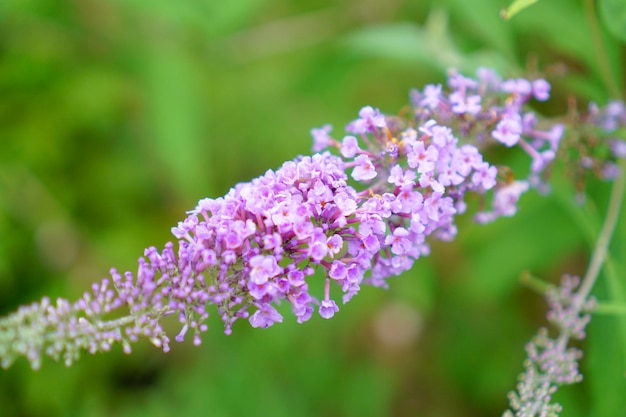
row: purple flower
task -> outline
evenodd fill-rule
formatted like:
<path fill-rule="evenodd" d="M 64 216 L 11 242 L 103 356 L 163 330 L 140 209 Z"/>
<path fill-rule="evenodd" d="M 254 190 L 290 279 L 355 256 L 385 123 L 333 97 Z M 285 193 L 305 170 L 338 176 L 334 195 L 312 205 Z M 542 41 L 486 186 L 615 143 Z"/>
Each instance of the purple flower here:
<path fill-rule="evenodd" d="M 345 265 L 342 261 L 340 261 L 336 260 L 332 262 L 330 269 L 328 273 L 328 276 L 336 280 L 340 280 L 344 279 L 347 273 L 347 269 Z"/>
<path fill-rule="evenodd" d="M 349 216 L 353 214 L 357 208 L 357 201 L 346 192 L 338 192 L 334 197 L 334 201 L 337 206 L 341 212 L 341 214 L 345 216 Z"/>
<path fill-rule="evenodd" d="M 304 278 L 305 276 L 303 271 L 299 270 L 296 269 L 289 272 L 287 275 L 289 282 L 293 287 L 299 287 L 305 284 L 306 282 Z"/>
<path fill-rule="evenodd" d="M 275 232 L 275 233 L 270 234 L 266 234 L 263 238 L 263 248 L 267 250 L 271 250 L 272 249 L 281 247 L 282 243 L 282 238 L 280 234 Z"/>
<path fill-rule="evenodd" d="M 285 183 L 290 185 L 294 183 L 297 179 L 297 166 L 295 162 L 291 161 L 286 161 L 283 165 L 279 170 Z"/>
<path fill-rule="evenodd" d="M 494 187 L 496 184 L 497 168 L 486 163 L 481 163 L 472 176 L 472 184 L 483 189 L 484 190 L 488 190 Z"/>
<path fill-rule="evenodd" d="M 328 247 L 324 233 L 315 233 L 311 239 L 309 243 L 309 249 L 307 254 L 313 261 L 318 262 L 324 259 L 328 253 Z"/>
<path fill-rule="evenodd" d="M 482 109 L 480 104 L 481 100 L 481 96 L 477 95 L 466 96 L 460 92 L 455 92 L 450 95 L 450 101 L 452 105 L 452 110 L 454 113 L 461 114 L 467 113 L 475 115 L 479 113 Z"/>
<path fill-rule="evenodd" d="M 372 253 L 376 253 L 379 251 L 380 247 L 380 243 L 377 237 L 373 234 L 368 234 L 361 239 L 361 243 L 362 247 Z"/>
<path fill-rule="evenodd" d="M 493 207 L 493 212 L 481 213 L 476 218 L 481 223 L 487 223 L 492 221 L 501 216 L 510 217 L 514 215 L 517 211 L 517 203 L 522 193 L 526 192 L 529 187 L 528 182 L 524 181 L 515 181 L 503 187 L 498 189 L 494 192 Z"/>
<path fill-rule="evenodd" d="M 422 213 L 430 220 L 438 222 L 440 218 L 440 206 L 442 198 L 442 193 L 434 192 L 431 196 L 424 201 Z M 428 220 L 425 221 L 428 222 Z"/>
<path fill-rule="evenodd" d="M 518 79 L 513 79 L 507 80 L 501 83 L 500 86 L 501 91 L 511 93 L 522 96 L 527 96 L 531 94 L 532 90 L 532 86 L 530 82 L 525 79 L 520 78 Z"/>
<path fill-rule="evenodd" d="M 470 78 L 464 76 L 458 73 L 452 73 L 448 79 L 448 85 L 452 88 L 458 90 L 473 89 L 477 87 L 477 82 Z"/>
<path fill-rule="evenodd" d="M 388 182 L 396 185 L 400 187 L 409 186 L 415 184 L 414 179 L 415 181 L 416 176 L 415 172 L 410 170 L 404 171 L 400 165 L 396 165 L 391 168 L 390 172 L 390 176 L 388 178 Z"/>
<path fill-rule="evenodd" d="M 439 173 L 439 181 L 444 187 L 454 185 L 459 185 L 465 180 L 465 176 L 461 175 L 459 171 L 464 170 L 464 168 L 461 161 L 455 160 L 451 163 L 442 163 L 437 169 Z"/>
<path fill-rule="evenodd" d="M 396 255 L 401 255 L 407 253 L 413 246 L 411 242 L 408 238 L 410 232 L 400 226 L 394 230 L 392 235 L 388 235 L 385 239 L 385 245 L 391 246 L 391 251 Z"/>
<path fill-rule="evenodd" d="M 542 79 L 537 79 L 532 82 L 532 93 L 535 98 L 540 101 L 545 101 L 549 99 L 550 95 L 550 84 L 546 80 Z"/>
<path fill-rule="evenodd" d="M 356 137 L 352 136 L 345 136 L 342 142 L 341 151 L 342 156 L 346 158 L 351 158 L 355 156 L 360 150 Z"/>
<path fill-rule="evenodd" d="M 311 130 L 311 134 L 313 138 L 313 151 L 318 152 L 328 147 L 332 139 L 329 135 L 330 131 L 332 130 L 332 126 L 327 124 L 320 128 L 315 128 Z"/>
<path fill-rule="evenodd" d="M 455 159 L 457 162 L 456 168 L 461 175 L 466 176 L 470 173 L 472 169 L 477 169 L 482 165 L 483 161 L 482 156 L 476 147 L 472 145 L 466 144 L 461 147 L 457 152 Z"/>
<path fill-rule="evenodd" d="M 421 174 L 419 180 L 419 185 L 422 187 L 431 187 L 434 192 L 439 193 L 444 193 L 445 188 L 435 177 L 434 171 Z"/>
<path fill-rule="evenodd" d="M 607 133 L 613 133 L 617 128 L 626 124 L 626 105 L 621 101 L 617 100 L 613 100 L 606 105 L 602 110 L 596 109 L 594 113 L 595 118 L 594 123 L 601 128 Z"/>
<path fill-rule="evenodd" d="M 337 254 L 342 251 L 343 245 L 343 240 L 341 236 L 337 234 L 335 234 L 328 238 L 327 243 L 328 250 L 328 254 L 332 257 L 332 256 Z"/>
<path fill-rule="evenodd" d="M 482 84 L 491 89 L 495 90 L 499 89 L 499 86 L 501 82 L 501 79 L 493 69 L 481 67 L 477 71 L 477 76 Z"/>
<path fill-rule="evenodd" d="M 299 323 L 303 323 L 309 320 L 311 317 L 314 310 L 312 306 L 308 304 L 304 304 L 300 305 L 294 305 L 293 310 L 295 315 L 296 315 L 298 324 Z"/>
<path fill-rule="evenodd" d="M 496 128 L 492 133 L 493 138 L 494 138 L 508 147 L 514 146 L 520 139 L 522 131 L 521 118 L 518 114 L 506 115 L 497 125 Z"/>
<path fill-rule="evenodd" d="M 432 138 L 434 144 L 437 148 L 442 149 L 446 148 L 450 146 L 455 146 L 458 141 L 454 136 L 451 129 L 449 127 L 436 125 L 432 125 L 429 134 Z"/>
<path fill-rule="evenodd" d="M 333 317 L 335 313 L 339 311 L 339 309 L 334 300 L 323 300 L 319 308 L 319 313 L 323 318 L 328 319 L 332 318 Z"/>
<path fill-rule="evenodd" d="M 417 168 L 418 173 L 424 173 L 433 171 L 435 167 L 435 162 L 437 161 L 439 154 L 437 148 L 432 145 L 425 147 L 424 142 L 418 141 L 412 148 L 410 152 L 408 153 L 407 158 L 408 165 L 412 168 Z"/>
<path fill-rule="evenodd" d="M 610 162 L 607 162 L 602 165 L 601 170 L 601 178 L 607 180 L 613 180 L 617 178 L 620 174 L 621 170 L 620 166 L 614 163 Z"/>
<path fill-rule="evenodd" d="M 547 150 L 542 152 L 535 155 L 532 161 L 531 168 L 532 172 L 537 173 L 542 172 L 547 165 L 555 158 L 555 152 L 552 150 Z"/>
<path fill-rule="evenodd" d="M 537 119 L 534 113 L 533 112 L 529 112 L 522 115 L 522 133 L 525 134 L 530 134 L 534 133 L 534 129 L 537 123 Z"/>
<path fill-rule="evenodd" d="M 349 124 L 346 128 L 347 131 L 354 134 L 362 134 L 374 132 L 376 128 L 382 128 L 386 127 L 386 123 L 384 115 L 382 115 L 378 109 L 375 109 L 370 106 L 366 106 L 361 109 L 359 113 L 360 118 Z"/>
<path fill-rule="evenodd" d="M 423 94 L 423 98 L 419 101 L 419 105 L 423 106 L 428 107 L 433 110 L 437 108 L 440 102 L 442 87 L 441 83 L 437 85 L 429 84 L 425 86 Z"/>
<path fill-rule="evenodd" d="M 418 211 L 420 207 L 423 202 L 423 197 L 421 193 L 417 191 L 413 191 L 414 189 L 413 184 L 407 184 L 402 188 L 397 196 L 397 201 L 401 203 L 401 208 L 398 212 L 407 213 L 412 213 Z"/>
<path fill-rule="evenodd" d="M 252 327 L 259 328 L 266 328 L 271 326 L 275 323 L 279 323 L 283 321 L 283 318 L 278 312 L 275 308 L 268 304 L 263 304 L 250 318 L 250 323 Z"/>
<path fill-rule="evenodd" d="M 172 227 L 171 231 L 174 236 L 178 238 L 187 238 L 189 231 L 193 230 L 198 223 L 198 219 L 195 217 L 190 217 L 179 223 L 177 227 Z"/>
<path fill-rule="evenodd" d="M 251 269 L 250 272 L 250 280 L 256 284 L 264 284 L 271 278 L 281 273 L 283 269 L 278 266 L 275 256 L 269 256 L 257 255 L 250 259 L 249 264 Z"/>
<path fill-rule="evenodd" d="M 375 167 L 372 163 L 370 159 L 367 155 L 360 155 L 355 158 L 355 163 L 356 165 L 351 174 L 354 179 L 358 181 L 365 181 L 373 179 L 377 176 L 377 172 Z"/>
<path fill-rule="evenodd" d="M 550 148 L 555 152 L 558 148 L 559 144 L 564 132 L 565 126 L 562 124 L 556 124 L 552 127 L 548 133 L 548 137 L 547 139 L 550 145 Z"/>
<path fill-rule="evenodd" d="M 259 284 L 253 281 L 250 281 L 247 286 L 248 292 L 253 298 L 257 300 L 261 300 L 267 295 L 272 295 L 273 289 L 271 283 L 267 282 Z"/>
<path fill-rule="evenodd" d="M 626 141 L 624 140 L 617 139 L 613 139 L 608 141 L 609 146 L 615 158 L 626 158 Z"/>
<path fill-rule="evenodd" d="M 241 235 L 235 231 L 231 231 L 226 234 L 224 241 L 225 241 L 225 246 L 229 249 L 235 249 L 239 247 L 240 247 L 243 242 L 243 239 Z"/>

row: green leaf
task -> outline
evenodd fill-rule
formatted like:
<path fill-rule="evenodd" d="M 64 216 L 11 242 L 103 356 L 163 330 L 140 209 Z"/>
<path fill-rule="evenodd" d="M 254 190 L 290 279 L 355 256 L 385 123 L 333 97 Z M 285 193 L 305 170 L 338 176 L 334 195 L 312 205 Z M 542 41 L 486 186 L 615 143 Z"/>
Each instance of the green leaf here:
<path fill-rule="evenodd" d="M 503 18 L 507 20 L 512 18 L 516 14 L 525 9 L 538 2 L 538 0 L 516 0 L 507 8 L 502 10 L 501 14 Z"/>
<path fill-rule="evenodd" d="M 534 271 L 544 270 L 570 254 L 584 242 L 584 236 L 576 226 L 573 220 L 564 215 L 563 210 L 538 196 L 529 193 L 522 199 L 519 212 L 511 219 L 500 219 L 483 230 L 475 229 L 464 243 L 465 263 L 460 270 L 463 277 L 460 281 L 459 290 L 463 297 L 473 303 L 483 303 L 494 302 L 505 297 L 519 285 L 518 279 L 520 272 L 527 270 Z M 541 235 L 542 245 L 536 245 L 537 237 Z M 548 229 L 552 233 L 544 233 Z M 510 240 L 508 236 L 516 236 Z"/>
<path fill-rule="evenodd" d="M 150 136 L 149 143 L 145 144 L 147 151 L 156 158 L 173 187 L 183 191 L 182 195 L 193 195 L 206 178 L 206 161 L 208 157 L 208 149 L 203 146 L 202 139 L 205 129 L 205 118 L 208 113 L 206 102 L 201 99 L 201 83 L 197 76 L 198 72 L 192 59 L 175 42 L 163 43 L 146 50 L 142 65 L 145 97 Z"/>
<path fill-rule="evenodd" d="M 614 36 L 622 42 L 626 42 L 626 3 L 622 0 L 599 0 L 598 5 L 600 16 L 604 24 L 612 34 Z"/>
<path fill-rule="evenodd" d="M 423 64 L 432 63 L 438 68 L 444 66 L 439 64 L 439 56 L 446 55 L 449 63 L 456 64 L 460 58 L 452 46 L 446 42 L 435 42 L 422 27 L 409 23 L 397 23 L 387 25 L 371 26 L 354 32 L 345 38 L 344 45 L 351 51 L 360 54 L 406 62 Z M 433 54 L 435 50 L 439 50 L 439 55 Z M 435 48 L 436 44 L 440 48 Z"/>
<path fill-rule="evenodd" d="M 258 0 L 241 0 L 230 2 L 220 2 L 208 0 L 187 0 L 176 2 L 172 2 L 164 0 L 115 0 L 120 9 L 136 15 L 141 18 L 171 25 L 181 30 L 195 29 L 205 33 L 210 36 L 218 36 L 244 25 L 247 20 L 256 13 L 262 2 Z"/>
<path fill-rule="evenodd" d="M 513 26 L 499 17 L 498 11 L 502 2 L 501 0 L 485 0 L 478 2 L 469 2 L 466 0 L 454 0 L 450 2 L 451 15 L 458 21 L 462 22 L 462 27 L 450 33 L 453 34 L 463 33 L 463 39 L 473 38 L 486 48 L 498 51 L 508 58 L 509 61 L 515 61 L 515 57 L 517 52 L 514 37 Z M 464 26 L 468 26 L 467 30 Z M 485 66 L 490 64 L 482 64 Z"/>
<path fill-rule="evenodd" d="M 420 26 L 410 23 L 397 23 L 366 27 L 352 33 L 345 38 L 343 44 L 352 52 L 363 55 L 406 63 L 413 65 L 422 65 L 437 69 L 443 73 L 450 68 L 455 68 L 466 73 L 470 73 L 480 66 L 490 66 L 500 69 L 506 67 L 506 60 L 501 53 L 485 49 L 470 53 L 461 52 L 450 36 L 447 11 L 435 9 L 430 12 L 424 26 Z"/>

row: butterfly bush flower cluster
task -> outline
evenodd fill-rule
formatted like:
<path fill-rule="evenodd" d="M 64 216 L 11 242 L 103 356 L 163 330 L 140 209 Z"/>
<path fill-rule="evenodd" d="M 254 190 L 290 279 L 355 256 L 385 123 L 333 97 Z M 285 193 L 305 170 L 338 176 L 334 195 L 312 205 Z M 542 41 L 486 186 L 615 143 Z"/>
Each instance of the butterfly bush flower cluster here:
<path fill-rule="evenodd" d="M 237 318 L 248 318 L 252 327 L 268 327 L 284 319 L 274 306 L 280 302 L 288 302 L 299 323 L 308 320 L 316 310 L 323 318 L 330 318 L 339 310 L 336 293 L 340 292 L 344 304 L 359 291 L 363 283 L 386 288 L 386 278 L 410 269 L 416 259 L 429 253 L 426 237 L 449 240 L 457 233 L 453 216 L 465 210 L 464 197 L 468 191 L 483 193 L 496 185 L 497 169 L 484 161 L 474 145 L 461 145 L 449 127 L 439 125 L 433 120 L 416 129 L 409 127 L 401 131 L 390 131 L 385 118 L 377 109 L 365 107 L 347 128 L 348 135 L 339 140 L 332 138 L 328 127 L 313 130 L 315 155 L 287 162 L 276 171 L 270 171 L 249 183 L 238 185 L 222 198 L 201 200 L 188 218 L 173 229 L 174 235 L 180 239 L 190 261 L 191 275 L 210 277 L 202 290 L 219 309 L 228 333 Z M 308 280 L 317 270 L 323 283 L 323 294 L 317 296 L 310 293 Z M 336 148 L 341 157 L 328 152 L 327 148 Z"/>
<path fill-rule="evenodd" d="M 71 364 L 84 349 L 93 352 L 109 350 L 114 343 L 121 343 L 125 352 L 130 352 L 131 344 L 143 336 L 165 351 L 169 350 L 170 339 L 160 324 L 162 317 L 176 316 L 182 328 L 174 339 L 181 342 L 191 333 L 194 344 L 200 344 L 211 306 L 215 306 L 228 335 L 237 319 L 246 319 L 252 327 L 266 328 L 283 321 L 283 314 L 290 310 L 300 324 L 316 314 L 327 319 L 339 311 L 339 304 L 348 302 L 366 284 L 386 288 L 388 278 L 410 269 L 416 260 L 430 253 L 430 240 L 450 241 L 456 236 L 455 216 L 465 213 L 469 196 L 478 196 L 484 204 L 475 219 L 484 223 L 515 214 L 520 195 L 532 187 L 542 187 L 540 176 L 555 157 L 564 129 L 562 123 L 540 128 L 536 116 L 526 108 L 530 100 L 548 100 L 550 87 L 546 80 L 501 79 L 491 70 L 480 69 L 475 79 L 451 72 L 446 90 L 440 85 L 430 85 L 411 94 L 412 106 L 397 116 L 385 115 L 369 105 L 361 109 L 358 118 L 347 125 L 345 135 L 333 136 L 331 125 L 312 130 L 314 155 L 299 157 L 247 183 L 238 184 L 223 197 L 202 199 L 172 231 L 178 247 L 169 242 L 161 252 L 152 247 L 140 258 L 137 273 L 111 271 L 111 276 L 96 284 L 77 302 L 44 299 L 0 320 L 0 357 L 5 368 L 18 356 L 26 356 L 34 368 L 39 367 L 42 353 Z M 518 180 L 485 160 L 480 150 L 493 144 L 521 148 L 531 159 L 529 178 Z M 593 116 L 598 123 L 608 123 L 624 115 L 599 109 Z M 322 287 L 318 294 L 311 288 Z"/>
<path fill-rule="evenodd" d="M 585 338 L 585 328 L 590 320 L 590 316 L 587 312 L 594 308 L 595 302 L 594 298 L 582 299 L 576 290 L 580 282 L 578 277 L 566 275 L 562 277 L 560 286 L 547 291 L 546 298 L 550 307 L 547 317 L 550 323 L 557 329 L 558 333 L 557 337 L 550 337 L 548 329 L 544 327 L 540 329 L 535 337 L 527 344 L 526 349 L 528 357 L 524 364 L 525 370 L 520 376 L 520 381 L 515 392 L 509 393 L 511 409 L 504 413 L 503 417 L 540 417 L 557 415 L 561 410 L 561 406 L 553 401 L 552 396 L 559 386 L 573 384 L 582 380 L 582 376 L 579 371 L 578 362 L 582 355 L 582 350 L 567 345 L 570 340 L 581 340 Z"/>

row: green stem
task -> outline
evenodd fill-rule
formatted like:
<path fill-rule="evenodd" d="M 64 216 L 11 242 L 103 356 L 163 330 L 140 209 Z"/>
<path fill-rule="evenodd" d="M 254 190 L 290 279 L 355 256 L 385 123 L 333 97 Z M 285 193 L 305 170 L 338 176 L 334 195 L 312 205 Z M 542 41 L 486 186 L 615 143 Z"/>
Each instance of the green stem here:
<path fill-rule="evenodd" d="M 551 288 L 553 288 L 553 285 L 546 282 L 537 277 L 533 276 L 529 271 L 524 271 L 520 276 L 520 280 L 522 284 L 537 292 L 539 294 L 544 294 Z"/>
<path fill-rule="evenodd" d="M 610 242 L 618 221 L 624 196 L 626 185 L 626 161 L 622 160 L 620 164 L 621 172 L 619 176 L 614 182 L 612 187 L 608 210 L 593 253 L 591 259 L 589 266 L 577 294 L 576 306 L 580 308 L 587 298 L 596 281 L 600 271 L 607 257 Z"/>
<path fill-rule="evenodd" d="M 601 303 L 593 310 L 593 314 L 612 315 L 626 315 L 626 305 L 622 304 L 610 303 Z"/>

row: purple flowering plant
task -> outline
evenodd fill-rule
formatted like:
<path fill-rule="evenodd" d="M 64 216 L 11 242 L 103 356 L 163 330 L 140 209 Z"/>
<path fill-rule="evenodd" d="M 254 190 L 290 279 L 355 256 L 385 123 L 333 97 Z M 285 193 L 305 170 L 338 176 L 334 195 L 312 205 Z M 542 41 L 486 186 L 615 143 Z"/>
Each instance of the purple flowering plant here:
<path fill-rule="evenodd" d="M 502 78 L 494 69 L 480 68 L 472 75 L 449 69 L 446 84 L 429 84 L 409 92 L 410 103 L 396 114 L 387 114 L 372 106 L 363 106 L 343 130 L 326 125 L 311 130 L 313 154 L 294 158 L 250 181 L 237 184 L 221 197 L 202 198 L 171 231 L 174 239 L 162 248 L 148 247 L 138 261 L 136 270 L 123 272 L 111 268 L 110 276 L 94 283 L 78 300 L 46 297 L 0 318 L 0 364 L 7 369 L 22 356 L 37 370 L 46 356 L 70 366 L 84 353 L 108 352 L 118 344 L 127 355 L 133 352 L 134 344 L 144 338 L 167 353 L 174 341 L 201 345 L 210 314 L 220 317 L 227 336 L 243 326 L 265 329 L 289 319 L 304 324 L 316 314 L 326 320 L 341 315 L 341 309 L 366 286 L 389 288 L 392 278 L 410 270 L 422 257 L 430 255 L 436 241 L 449 242 L 457 238 L 459 216 L 469 216 L 482 226 L 515 215 L 526 192 L 549 196 L 557 186 L 550 183 L 553 170 L 564 170 L 578 194 L 567 198 L 583 206 L 589 179 L 612 182 L 611 196 L 594 244 L 587 272 L 581 277 L 564 274 L 556 286 L 526 274 L 523 281 L 546 297 L 550 327 L 541 328 L 525 347 L 527 357 L 515 389 L 509 393 L 507 417 L 556 416 L 563 410 L 553 396 L 560 386 L 580 382 L 582 350 L 578 342 L 586 338 L 586 327 L 594 312 L 623 314 L 624 306 L 598 301 L 590 294 L 602 268 L 615 269 L 608 247 L 623 210 L 626 175 L 626 104 L 617 98 L 604 105 L 592 103 L 583 108 L 573 101 L 565 117 L 545 118 L 536 109 L 551 98 L 551 83 L 535 69 L 530 77 Z M 525 169 L 493 163 L 493 153 L 519 154 L 525 158 Z"/>
<path fill-rule="evenodd" d="M 472 202 L 476 222 L 487 223 L 516 214 L 519 197 L 533 188 L 543 193 L 549 192 L 548 178 L 553 162 L 568 151 L 561 146 L 575 133 L 589 131 L 610 150 L 598 158 L 591 153 L 569 161 L 578 164 L 577 169 L 616 181 L 615 189 L 623 193 L 624 140 L 611 136 L 626 125 L 626 112 L 622 102 L 614 101 L 604 108 L 592 104 L 571 132 L 563 122 L 541 121 L 527 105 L 549 99 L 550 86 L 545 79 L 501 79 L 493 70 L 482 68 L 472 78 L 451 70 L 446 87 L 432 84 L 411 92 L 411 104 L 398 115 L 385 115 L 371 106 L 363 107 L 342 134 L 335 135 L 329 125 L 311 131 L 314 155 L 299 157 L 246 183 L 238 184 L 222 197 L 202 199 L 172 231 L 177 242 L 167 243 L 162 251 L 150 246 L 139 260 L 137 271 L 121 273 L 111 268 L 110 277 L 97 282 L 77 301 L 43 299 L 0 319 L 0 357 L 3 368 L 11 365 L 16 358 L 24 355 L 37 370 L 44 355 L 71 365 L 84 350 L 93 353 L 109 350 L 117 343 L 129 354 L 133 343 L 144 337 L 167 353 L 172 338 L 180 343 L 189 335 L 198 346 L 209 314 L 217 313 L 224 323 L 225 334 L 230 334 L 238 318 L 247 321 L 252 327 L 267 328 L 285 319 L 276 307 L 286 303 L 299 324 L 308 321 L 314 313 L 329 320 L 366 285 L 387 288 L 388 279 L 410 269 L 419 258 L 430 254 L 432 240 L 449 241 L 457 236 L 456 216 L 464 214 Z M 594 302 L 588 295 L 593 281 L 586 277 L 580 290 L 577 277 L 564 277 L 561 287 L 545 290 L 550 307 L 548 318 L 561 333 L 553 339 L 545 328 L 527 345 L 528 358 L 517 391 L 510 394 L 511 414 L 520 416 L 555 415 L 560 409 L 551 396 L 559 385 L 579 382 L 579 349 L 568 346 L 570 339 L 582 339 Z M 525 177 L 518 178 L 506 167 L 493 165 L 484 158 L 483 151 L 496 146 L 515 147 L 528 156 L 529 168 Z M 169 336 L 160 322 L 169 315 L 180 321 L 180 333 Z M 614 227 L 622 194 L 617 195 L 607 219 L 609 229 Z M 322 293 L 312 292 L 311 281 L 322 280 Z"/>

